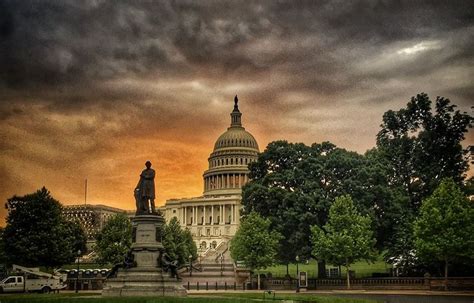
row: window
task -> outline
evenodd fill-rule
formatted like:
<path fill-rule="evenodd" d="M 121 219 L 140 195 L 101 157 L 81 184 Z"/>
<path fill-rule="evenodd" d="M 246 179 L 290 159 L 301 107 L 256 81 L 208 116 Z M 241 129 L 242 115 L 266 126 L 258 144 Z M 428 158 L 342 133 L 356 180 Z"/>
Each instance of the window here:
<path fill-rule="evenodd" d="M 8 279 L 4 282 L 5 284 L 12 283 L 16 283 L 16 281 L 15 277 L 12 277 Z"/>

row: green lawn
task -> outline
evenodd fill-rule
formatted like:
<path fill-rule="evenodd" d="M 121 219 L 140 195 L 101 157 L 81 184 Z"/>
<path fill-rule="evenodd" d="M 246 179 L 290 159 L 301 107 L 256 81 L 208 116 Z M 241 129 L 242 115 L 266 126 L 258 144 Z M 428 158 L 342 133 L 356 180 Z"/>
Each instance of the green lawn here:
<path fill-rule="evenodd" d="M 238 293 L 200 296 L 176 297 L 158 297 L 152 298 L 148 297 L 136 298 L 103 298 L 96 294 L 49 294 L 7 294 L 0 295 L 0 302 L 4 303 L 46 303 L 50 302 L 57 303 L 67 303 L 71 302 L 76 303 L 150 303 L 176 303 L 180 302 L 199 303 L 232 303 L 255 302 L 263 302 L 263 291 L 262 294 L 258 293 Z M 324 297 L 305 294 L 277 294 L 274 301 L 272 296 L 266 296 L 265 301 L 272 302 L 282 302 L 288 300 L 295 300 L 295 302 L 328 303 L 372 303 L 377 302 L 370 300 L 339 298 L 326 296 Z"/>
<path fill-rule="evenodd" d="M 355 263 L 351 266 L 351 270 L 355 270 L 356 274 L 356 278 L 370 277 L 374 272 L 383 273 L 387 273 L 393 265 L 385 263 L 382 256 L 380 255 L 375 262 L 369 264 L 363 261 Z M 308 264 L 299 264 L 299 270 L 307 272 L 309 277 L 313 278 L 317 277 L 318 266 L 316 260 L 310 260 Z M 286 274 L 286 265 L 277 265 L 260 271 L 262 273 L 272 273 L 273 277 L 284 277 Z M 295 277 L 296 275 L 296 264 L 289 264 L 289 275 Z M 343 277 L 346 273 L 346 269 L 342 267 L 341 269 Z M 328 265 L 327 266 L 328 269 L 336 266 Z"/>

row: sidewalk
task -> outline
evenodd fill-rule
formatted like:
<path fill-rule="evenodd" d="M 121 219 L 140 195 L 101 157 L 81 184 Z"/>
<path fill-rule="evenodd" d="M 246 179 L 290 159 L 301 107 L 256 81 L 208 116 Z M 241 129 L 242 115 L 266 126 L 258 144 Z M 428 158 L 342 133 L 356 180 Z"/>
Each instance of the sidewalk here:
<path fill-rule="evenodd" d="M 315 295 L 321 294 L 322 295 L 335 294 L 352 295 L 350 294 L 365 295 L 388 295 L 433 296 L 474 296 L 474 291 L 433 291 L 411 290 L 320 290 L 322 291 L 314 290 L 307 291 L 298 293 L 302 295 L 308 294 Z M 231 290 L 189 290 L 187 294 L 192 295 L 220 294 L 229 293 L 258 293 L 258 294 L 270 291 L 271 290 L 244 290 L 246 291 L 238 290 L 237 291 Z M 279 290 L 275 291 L 271 291 L 277 294 L 296 294 L 296 291 L 284 290 Z"/>

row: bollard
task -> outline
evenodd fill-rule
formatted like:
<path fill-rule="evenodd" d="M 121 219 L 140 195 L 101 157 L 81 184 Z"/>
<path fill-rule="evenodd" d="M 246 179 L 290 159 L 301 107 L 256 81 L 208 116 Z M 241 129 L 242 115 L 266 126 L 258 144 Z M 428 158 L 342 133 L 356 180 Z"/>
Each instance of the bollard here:
<path fill-rule="evenodd" d="M 199 292 L 199 282 L 197 282 L 197 289 Z"/>
<path fill-rule="evenodd" d="M 223 289 L 227 290 L 227 282 L 225 282 L 225 288 Z"/>
<path fill-rule="evenodd" d="M 236 282 L 234 280 L 234 292 L 236 289 Z"/>
<path fill-rule="evenodd" d="M 187 285 L 188 290 L 190 290 L 190 282 L 188 280 Z"/>
<path fill-rule="evenodd" d="M 206 290 L 209 290 L 208 283 L 206 280 Z"/>
<path fill-rule="evenodd" d="M 215 290 L 218 290 L 218 283 L 216 280 L 215 286 Z"/>

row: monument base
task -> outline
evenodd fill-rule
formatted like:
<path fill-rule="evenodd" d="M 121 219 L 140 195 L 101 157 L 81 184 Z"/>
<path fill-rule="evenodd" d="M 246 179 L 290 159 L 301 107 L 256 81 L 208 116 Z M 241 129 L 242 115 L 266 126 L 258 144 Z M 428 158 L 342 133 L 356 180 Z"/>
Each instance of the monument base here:
<path fill-rule="evenodd" d="M 106 284 L 102 292 L 102 296 L 107 297 L 125 297 L 138 296 L 142 297 L 149 296 L 186 296 L 187 294 L 186 290 L 179 281 L 174 278 L 169 277 L 169 275 L 155 270 L 146 270 L 133 268 L 131 269 L 120 269 L 116 277 L 107 279 Z"/>
<path fill-rule="evenodd" d="M 171 277 L 169 273 L 163 271 L 160 260 L 161 253 L 163 252 L 163 247 L 161 243 L 162 231 L 162 226 L 164 221 L 163 216 L 147 214 L 145 215 L 137 215 L 132 220 L 133 233 L 131 251 L 136 267 L 128 268 L 120 268 L 117 272 L 116 276 L 106 280 L 102 293 L 103 296 L 110 297 L 145 296 L 187 296 L 186 289 L 182 286 L 181 282 Z"/>

